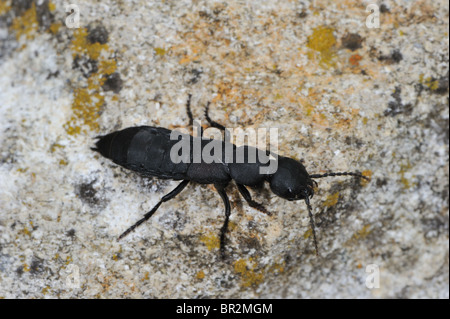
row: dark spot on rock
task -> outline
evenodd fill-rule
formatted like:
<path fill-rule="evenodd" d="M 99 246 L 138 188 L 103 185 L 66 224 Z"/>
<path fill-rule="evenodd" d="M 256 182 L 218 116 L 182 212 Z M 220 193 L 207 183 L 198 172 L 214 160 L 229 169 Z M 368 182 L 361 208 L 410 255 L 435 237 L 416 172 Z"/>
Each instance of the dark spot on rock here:
<path fill-rule="evenodd" d="M 19 277 L 22 276 L 22 275 L 24 272 L 23 266 L 19 266 L 16 270 L 16 272 Z"/>
<path fill-rule="evenodd" d="M 233 287 L 233 284 L 235 277 L 231 276 L 233 275 L 222 274 L 222 279 L 221 277 L 215 278 L 215 284 L 219 286 L 224 289 L 229 289 Z"/>
<path fill-rule="evenodd" d="M 180 235 L 178 232 L 176 235 L 177 240 L 178 240 L 184 245 L 190 248 L 195 247 L 196 240 L 196 236 L 194 235 Z M 196 256 L 194 252 L 194 254 L 192 254 L 193 252 L 191 249 L 188 253 L 189 255 Z"/>
<path fill-rule="evenodd" d="M 40 273 L 44 271 L 43 260 L 44 262 L 44 260 L 35 256 L 33 256 L 32 261 L 30 267 L 30 273 L 35 275 Z"/>
<path fill-rule="evenodd" d="M 308 14 L 306 10 L 302 10 L 302 11 L 297 13 L 297 17 L 301 19 L 303 19 L 307 17 L 308 15 Z"/>
<path fill-rule="evenodd" d="M 338 199 L 337 204 L 330 207 L 323 207 L 320 212 L 320 213 L 316 215 L 315 220 L 318 227 L 325 230 L 334 224 L 338 222 L 338 219 L 341 219 L 347 216 L 359 208 L 357 197 L 361 190 L 361 179 L 357 177 L 353 177 L 337 183 L 333 183 L 328 192 L 330 194 L 340 193 Z M 344 190 L 350 190 L 349 195 L 341 193 Z"/>
<path fill-rule="evenodd" d="M 89 183 L 83 183 L 79 185 L 78 186 L 77 193 L 82 202 L 87 204 L 90 206 L 95 206 L 99 204 L 99 199 L 97 196 L 97 191 L 94 189 L 93 184 L 97 181 L 95 180 Z"/>
<path fill-rule="evenodd" d="M 389 13 L 390 11 L 390 9 L 385 5 L 387 4 L 381 4 L 379 8 L 380 13 Z"/>
<path fill-rule="evenodd" d="M 218 15 L 225 10 L 225 6 L 227 6 L 223 4 L 220 4 L 216 5 L 213 9 L 213 14 Z"/>
<path fill-rule="evenodd" d="M 441 104 L 439 103 L 434 106 L 432 110 L 428 115 L 422 122 L 425 128 L 433 130 L 439 137 L 440 142 L 448 145 L 449 137 L 449 118 L 442 115 L 445 109 L 448 115 L 448 104 Z"/>
<path fill-rule="evenodd" d="M 431 218 L 425 218 L 421 219 L 422 226 L 425 238 L 436 238 L 440 236 L 441 234 L 448 233 L 449 229 L 449 220 L 448 216 L 449 215 L 445 216 L 438 215 L 437 217 Z"/>
<path fill-rule="evenodd" d="M 439 83 L 438 87 L 434 92 L 438 94 L 444 95 L 445 94 L 449 91 L 449 73 L 447 73 L 447 75 L 440 78 L 438 83 Z"/>
<path fill-rule="evenodd" d="M 93 26 L 88 27 L 88 32 L 87 39 L 90 43 L 94 44 L 95 43 L 106 44 L 108 41 L 109 34 L 105 27 L 102 25 L 98 25 L 94 27 L 91 27 Z"/>
<path fill-rule="evenodd" d="M 191 77 L 188 81 L 188 84 L 194 84 L 198 82 L 200 78 L 203 71 L 198 69 L 193 69 L 190 71 Z"/>
<path fill-rule="evenodd" d="M 285 253 L 283 260 L 284 258 L 285 264 L 286 265 L 292 264 L 291 263 L 293 259 L 294 258 L 290 255 L 292 254 L 287 253 L 286 255 Z"/>
<path fill-rule="evenodd" d="M 74 237 L 76 232 L 75 229 L 71 228 L 73 229 L 71 229 L 66 232 L 66 236 L 73 238 Z"/>
<path fill-rule="evenodd" d="M 409 103 L 404 105 L 401 99 L 401 89 L 400 87 L 396 87 L 394 93 L 391 95 L 394 99 L 394 101 L 390 101 L 388 104 L 388 108 L 384 111 L 384 115 L 387 116 L 395 116 L 399 114 L 401 114 L 410 115 L 412 111 L 412 104 Z"/>
<path fill-rule="evenodd" d="M 393 62 L 397 63 L 401 61 L 403 58 L 402 54 L 398 50 L 394 50 L 391 54 L 391 58 Z"/>
<path fill-rule="evenodd" d="M 120 74 L 116 72 L 116 73 L 111 74 L 106 76 L 106 79 L 102 87 L 104 91 L 112 91 L 115 93 L 119 93 L 121 90 L 123 86 L 123 81 L 120 76 Z"/>
<path fill-rule="evenodd" d="M 437 87 L 429 86 L 431 85 L 426 85 L 425 87 L 427 91 L 431 92 L 431 93 L 443 95 L 447 93 L 449 89 L 449 73 L 446 74 L 448 75 L 443 76 L 438 79 L 434 77 L 430 77 L 432 78 L 427 81 L 427 83 L 433 83 L 437 81 Z M 421 87 L 424 88 L 423 84 Z"/>
<path fill-rule="evenodd" d="M 50 72 L 47 77 L 46 79 L 48 80 L 54 77 L 55 78 L 57 78 L 60 72 L 58 71 L 60 70 L 58 70 L 54 72 Z"/>
<path fill-rule="evenodd" d="M 337 219 L 337 216 L 336 218 L 338 212 L 337 205 L 332 206 L 324 208 L 317 214 L 314 216 L 316 227 L 325 230 L 332 225 L 336 223 Z"/>
<path fill-rule="evenodd" d="M 98 70 L 98 63 L 97 61 L 84 56 L 80 56 L 78 55 L 74 58 L 72 66 L 73 69 L 77 69 L 81 71 L 84 77 L 89 78 L 92 74 L 97 72 Z"/>
<path fill-rule="evenodd" d="M 23 15 L 23 13 L 31 8 L 32 4 L 35 1 L 31 0 L 13 0 L 15 1 L 11 1 L 11 8 L 13 11 L 16 17 L 19 16 Z"/>
<path fill-rule="evenodd" d="M 355 33 L 347 33 L 342 39 L 342 45 L 343 47 L 351 50 L 352 51 L 354 51 L 360 48 L 362 48 L 362 43 L 363 39 L 359 34 Z"/>
<path fill-rule="evenodd" d="M 449 198 L 449 185 L 447 184 L 444 190 L 441 191 L 441 196 L 442 200 L 446 203 L 447 209 L 448 212 Z M 448 137 L 447 139 L 447 145 L 448 143 Z"/>
<path fill-rule="evenodd" d="M 345 139 L 345 143 L 348 145 L 349 145 L 353 146 L 357 148 L 361 148 L 364 144 L 365 143 L 361 140 L 355 137 L 351 136 L 347 136 Z"/>
<path fill-rule="evenodd" d="M 36 16 L 39 26 L 47 30 L 54 21 L 54 15 L 50 12 L 49 7 L 49 0 L 38 1 L 28 0 L 15 0 L 11 2 L 11 8 L 14 13 L 14 17 L 22 16 L 25 12 L 31 8 L 33 3 L 35 3 L 36 12 Z"/>
<path fill-rule="evenodd" d="M 377 187 L 381 187 L 387 185 L 387 179 L 385 178 L 378 178 L 377 177 L 376 182 Z"/>
<path fill-rule="evenodd" d="M 40 27 L 47 29 L 50 27 L 54 20 L 54 15 L 50 12 L 49 5 L 49 0 L 46 0 L 42 1 L 36 1 L 36 13 L 38 22 Z"/>
<path fill-rule="evenodd" d="M 252 249 L 256 251 L 259 251 L 261 247 L 261 245 L 256 237 L 241 237 L 239 241 L 239 246 L 243 253 L 247 253 L 251 251 Z"/>
<path fill-rule="evenodd" d="M 211 18 L 211 16 L 205 11 L 199 11 L 198 13 L 201 18 Z"/>
<path fill-rule="evenodd" d="M 403 58 L 403 57 L 400 51 L 398 50 L 394 50 L 388 55 L 380 55 L 378 58 L 379 61 L 381 61 L 385 62 L 389 64 L 399 63 Z"/>

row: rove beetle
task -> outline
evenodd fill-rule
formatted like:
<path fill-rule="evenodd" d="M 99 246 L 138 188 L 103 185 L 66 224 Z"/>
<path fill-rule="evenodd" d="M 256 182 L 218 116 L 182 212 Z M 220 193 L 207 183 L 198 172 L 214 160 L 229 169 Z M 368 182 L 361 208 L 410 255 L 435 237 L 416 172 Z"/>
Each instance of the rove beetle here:
<path fill-rule="evenodd" d="M 315 179 L 331 176 L 353 176 L 369 180 L 367 177 L 357 172 L 331 172 L 323 174 L 308 174 L 302 163 L 289 157 L 277 156 L 277 170 L 271 174 L 261 174 L 259 168 L 264 165 L 259 161 L 255 162 L 248 161 L 249 146 L 237 147 L 231 143 L 233 154 L 243 147 L 245 156 L 243 163 L 227 163 L 223 161 L 207 163 L 202 158 L 201 162 L 174 163 L 170 156 L 171 149 L 179 141 L 170 138 L 172 131 L 161 127 L 140 126 L 131 127 L 102 136 L 97 137 L 96 147 L 92 149 L 117 164 L 145 176 L 151 176 L 164 179 L 183 180 L 178 186 L 165 196 L 148 212 L 138 221 L 119 236 L 118 240 L 122 239 L 154 214 L 161 204 L 174 198 L 191 182 L 202 184 L 213 184 L 221 197 L 225 207 L 225 220 L 220 232 L 220 247 L 221 257 L 225 258 L 225 235 L 228 229 L 229 219 L 231 211 L 230 204 L 225 188 L 231 180 L 235 182 L 240 193 L 250 206 L 268 215 L 272 215 L 263 205 L 253 200 L 246 186 L 250 187 L 261 186 L 265 181 L 269 183 L 271 191 L 276 195 L 289 201 L 304 200 L 307 206 L 316 254 L 318 256 L 318 246 L 316 237 L 315 226 L 310 200 L 314 194 Z M 227 141 L 228 132 L 224 126 L 212 120 L 208 115 L 209 107 L 209 102 L 205 110 L 205 117 L 210 126 L 223 130 Z M 199 142 L 202 150 L 210 143 L 216 140 L 187 135 L 190 143 Z M 190 106 L 191 102 L 191 94 L 189 94 L 186 106 L 190 125 L 193 126 L 193 118 Z M 192 160 L 193 147 L 190 156 Z"/>

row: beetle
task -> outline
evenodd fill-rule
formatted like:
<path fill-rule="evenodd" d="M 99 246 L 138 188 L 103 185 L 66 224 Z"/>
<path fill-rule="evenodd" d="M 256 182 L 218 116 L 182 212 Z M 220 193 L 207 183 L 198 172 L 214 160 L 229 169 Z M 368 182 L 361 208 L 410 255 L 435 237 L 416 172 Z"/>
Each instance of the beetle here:
<path fill-rule="evenodd" d="M 233 162 L 229 163 L 222 158 L 213 162 L 207 162 L 202 158 L 200 162 L 193 162 L 193 147 L 190 148 L 189 161 L 185 162 L 175 162 L 170 155 L 172 149 L 179 140 L 171 138 L 172 131 L 165 128 L 148 126 L 128 127 L 102 136 L 97 136 L 95 147 L 91 149 L 111 160 L 116 164 L 145 176 L 182 181 L 172 191 L 167 194 L 148 212 L 139 220 L 120 235 L 118 241 L 123 238 L 147 220 L 155 213 L 162 203 L 170 200 L 177 196 L 191 182 L 201 184 L 213 184 L 225 205 L 225 219 L 220 231 L 220 256 L 225 259 L 225 238 L 228 228 L 231 211 L 230 204 L 225 188 L 231 181 L 235 182 L 240 193 L 250 206 L 268 215 L 272 215 L 263 205 L 253 200 L 251 195 L 247 188 L 259 186 L 267 182 L 274 194 L 284 199 L 291 201 L 303 200 L 307 207 L 316 255 L 318 255 L 318 245 L 316 235 L 314 218 L 310 201 L 314 194 L 315 179 L 331 176 L 353 176 L 369 180 L 359 172 L 331 172 L 323 174 L 309 174 L 301 162 L 292 158 L 266 153 L 266 155 L 276 155 L 277 167 L 276 171 L 269 174 L 261 174 L 260 168 L 265 165 L 260 161 L 250 161 L 248 155 L 253 148 L 247 145 L 238 147 L 233 144 L 229 143 L 234 155 L 239 151 L 243 151 L 244 159 L 242 163 Z M 183 135 L 189 142 L 191 146 L 195 143 L 199 143 L 202 151 L 212 143 L 223 143 L 224 148 L 229 138 L 229 132 L 224 126 L 212 120 L 209 116 L 209 102 L 205 109 L 205 117 L 210 125 L 223 131 L 225 136 L 225 141 L 220 141 L 203 137 L 203 130 L 199 138 L 189 135 Z M 190 125 L 194 125 L 191 109 L 191 94 L 189 94 L 186 105 Z"/>

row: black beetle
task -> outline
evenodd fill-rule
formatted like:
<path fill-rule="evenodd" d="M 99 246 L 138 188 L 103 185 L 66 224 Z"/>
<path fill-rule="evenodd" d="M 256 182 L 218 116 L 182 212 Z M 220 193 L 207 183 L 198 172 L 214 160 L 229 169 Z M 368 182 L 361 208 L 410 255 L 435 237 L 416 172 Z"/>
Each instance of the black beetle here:
<path fill-rule="evenodd" d="M 266 214 L 271 215 L 263 205 L 253 200 L 246 186 L 252 187 L 261 185 L 265 182 L 269 183 L 271 191 L 278 196 L 290 201 L 299 200 L 304 200 L 307 206 L 316 253 L 318 255 L 318 246 L 316 237 L 314 220 L 310 200 L 314 194 L 314 179 L 330 176 L 354 176 L 365 179 L 369 179 L 358 172 L 349 172 L 318 174 L 308 174 L 303 164 L 294 159 L 281 156 L 276 156 L 278 170 L 270 174 L 261 174 L 259 169 L 265 165 L 260 161 L 252 162 L 248 161 L 248 155 L 252 147 L 246 146 L 237 147 L 230 143 L 234 154 L 240 149 L 244 151 L 244 163 L 229 163 L 220 158 L 218 162 L 207 163 L 203 159 L 198 163 L 193 162 L 193 147 L 190 148 L 190 161 L 175 163 L 170 156 L 171 150 L 179 140 L 170 138 L 172 131 L 161 127 L 140 126 L 138 127 L 131 127 L 102 136 L 97 137 L 96 147 L 92 149 L 119 165 L 143 175 L 182 181 L 176 188 L 166 195 L 141 219 L 119 236 L 119 240 L 124 237 L 152 216 L 163 202 L 169 201 L 177 195 L 191 182 L 203 184 L 213 184 L 225 204 L 225 220 L 220 232 L 220 248 L 222 259 L 225 253 L 225 235 L 227 231 L 231 209 L 229 200 L 225 188 L 231 180 L 234 180 L 240 193 L 250 206 Z M 211 126 L 223 130 L 225 134 L 225 141 L 221 141 L 186 135 L 191 146 L 196 142 L 200 143 L 202 151 L 211 143 L 226 143 L 229 138 L 228 132 L 224 126 L 210 119 L 208 113 L 209 102 L 205 111 L 205 117 Z M 186 106 L 190 124 L 193 125 L 193 117 L 190 107 L 191 95 L 189 95 Z"/>

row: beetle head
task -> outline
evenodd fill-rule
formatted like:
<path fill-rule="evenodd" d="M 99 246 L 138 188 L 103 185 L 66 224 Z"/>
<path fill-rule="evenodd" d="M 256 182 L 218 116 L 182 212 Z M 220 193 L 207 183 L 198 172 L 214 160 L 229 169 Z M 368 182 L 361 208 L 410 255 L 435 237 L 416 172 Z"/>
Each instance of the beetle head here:
<path fill-rule="evenodd" d="M 303 165 L 298 161 L 291 158 L 278 156 L 278 167 L 276 172 L 268 178 L 272 192 L 278 196 L 291 201 L 305 199 L 306 197 L 310 198 L 314 195 L 313 182 Z"/>

